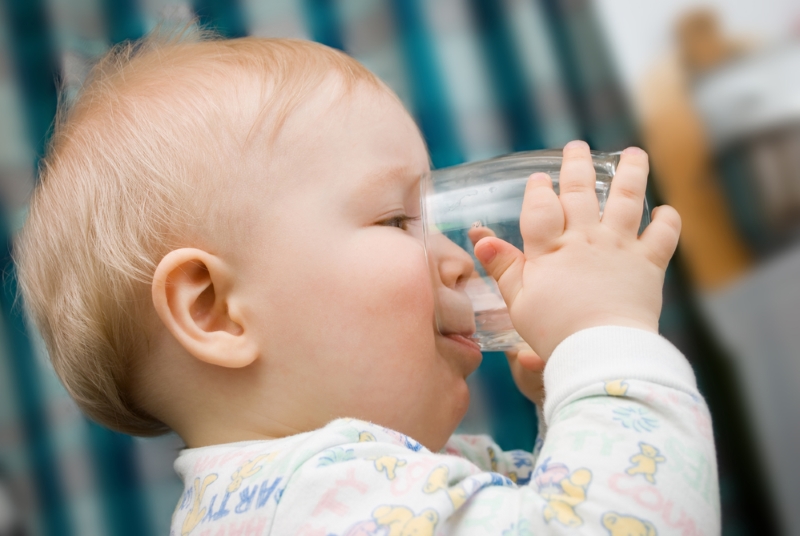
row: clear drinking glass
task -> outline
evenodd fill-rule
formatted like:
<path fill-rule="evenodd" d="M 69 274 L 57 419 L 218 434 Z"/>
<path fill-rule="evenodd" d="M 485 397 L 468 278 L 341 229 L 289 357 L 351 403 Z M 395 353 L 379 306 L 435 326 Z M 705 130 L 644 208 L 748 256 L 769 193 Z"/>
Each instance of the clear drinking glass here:
<path fill-rule="evenodd" d="M 484 351 L 505 351 L 518 348 L 525 343 L 514 329 L 496 282 L 486 274 L 476 257 L 468 233 L 471 228 L 479 226 L 488 227 L 500 238 L 523 250 L 519 224 L 523 198 L 528 177 L 534 172 L 544 172 L 551 176 L 555 192 L 559 194 L 559 179 L 562 157 L 562 150 L 541 150 L 515 153 L 483 161 L 436 170 L 423 182 L 421 198 L 426 251 L 430 260 L 438 241 L 431 240 L 432 233 L 440 233 L 470 254 L 475 265 L 473 277 L 467 282 L 466 291 L 474 310 L 476 329 L 474 337 Z M 596 176 L 595 190 L 602 216 L 612 178 L 613 180 L 621 153 L 605 153 L 592 151 Z M 650 222 L 649 210 L 645 201 L 639 233 Z M 441 315 L 441 305 L 437 303 L 437 323 Z"/>

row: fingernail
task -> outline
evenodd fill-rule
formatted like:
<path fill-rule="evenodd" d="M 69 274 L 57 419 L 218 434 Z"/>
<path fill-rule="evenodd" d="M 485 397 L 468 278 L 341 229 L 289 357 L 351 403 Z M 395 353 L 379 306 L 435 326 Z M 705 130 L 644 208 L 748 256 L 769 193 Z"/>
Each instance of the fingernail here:
<path fill-rule="evenodd" d="M 488 264 L 496 257 L 497 253 L 496 249 L 491 245 L 485 245 L 481 247 L 479 252 L 476 252 L 476 255 L 483 264 Z"/>
<path fill-rule="evenodd" d="M 530 180 L 549 181 L 550 179 L 549 175 L 543 172 L 539 172 L 535 173 L 530 176 Z"/>
<path fill-rule="evenodd" d="M 645 151 L 638 147 L 633 146 L 626 148 L 623 152 L 623 154 L 632 155 L 630 156 L 640 155 L 644 153 L 645 153 Z"/>
<path fill-rule="evenodd" d="M 588 144 L 585 142 L 581 140 L 573 140 L 566 144 L 564 147 L 565 150 L 569 149 L 570 150 L 582 148 L 588 148 Z"/>

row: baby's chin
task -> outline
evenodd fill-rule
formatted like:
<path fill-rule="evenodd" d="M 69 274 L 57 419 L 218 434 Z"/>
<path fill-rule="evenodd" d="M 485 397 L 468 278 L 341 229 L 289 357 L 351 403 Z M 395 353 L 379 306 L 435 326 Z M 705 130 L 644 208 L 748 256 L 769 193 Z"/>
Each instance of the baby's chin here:
<path fill-rule="evenodd" d="M 431 451 L 436 452 L 442 449 L 463 419 L 468 410 L 470 402 L 470 391 L 464 378 L 450 386 L 447 394 L 441 393 L 448 398 L 445 407 L 439 406 L 440 412 L 436 412 L 438 417 L 437 422 L 429 424 L 426 428 L 426 441 L 418 440 Z"/>

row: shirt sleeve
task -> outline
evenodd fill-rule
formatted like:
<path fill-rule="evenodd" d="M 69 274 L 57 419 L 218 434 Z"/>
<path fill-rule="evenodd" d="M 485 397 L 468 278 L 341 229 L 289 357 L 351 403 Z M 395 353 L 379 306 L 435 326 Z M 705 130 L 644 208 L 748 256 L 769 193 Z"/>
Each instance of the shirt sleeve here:
<path fill-rule="evenodd" d="M 281 499 L 275 533 L 363 536 L 382 534 L 506 534 L 538 535 L 571 533 L 660 535 L 673 534 L 718 534 L 720 530 L 718 490 L 714 447 L 709 413 L 696 387 L 692 369 L 677 349 L 659 335 L 630 328 L 604 327 L 585 330 L 568 338 L 553 352 L 545 371 L 546 401 L 542 412 L 548 430 L 538 457 L 519 451 L 503 452 L 486 436 L 455 436 L 448 444 L 450 455 L 382 443 L 375 430 L 357 436 L 377 438 L 377 442 L 346 445 L 341 452 L 324 453 L 308 462 L 292 479 Z"/>
<path fill-rule="evenodd" d="M 718 534 L 720 530 L 720 511 L 716 458 L 710 413 L 697 388 L 693 371 L 683 355 L 663 337 L 641 330 L 622 327 L 599 327 L 581 331 L 566 339 L 554 352 L 547 364 L 544 377 L 546 396 L 543 410 L 547 431 L 532 481 L 533 486 L 549 502 L 542 514 L 546 524 L 591 524 L 612 534 Z M 562 506 L 574 502 L 570 509 Z"/>

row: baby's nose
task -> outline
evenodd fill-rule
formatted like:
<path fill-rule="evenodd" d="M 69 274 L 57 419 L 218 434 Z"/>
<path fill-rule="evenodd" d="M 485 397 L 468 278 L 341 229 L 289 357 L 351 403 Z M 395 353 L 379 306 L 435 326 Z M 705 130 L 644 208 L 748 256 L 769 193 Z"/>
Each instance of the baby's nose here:
<path fill-rule="evenodd" d="M 443 234 L 436 234 L 431 241 L 432 256 L 438 270 L 442 283 L 449 288 L 459 289 L 463 288 L 474 271 L 474 263 L 471 256 L 467 252 L 452 241 Z"/>

